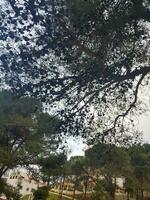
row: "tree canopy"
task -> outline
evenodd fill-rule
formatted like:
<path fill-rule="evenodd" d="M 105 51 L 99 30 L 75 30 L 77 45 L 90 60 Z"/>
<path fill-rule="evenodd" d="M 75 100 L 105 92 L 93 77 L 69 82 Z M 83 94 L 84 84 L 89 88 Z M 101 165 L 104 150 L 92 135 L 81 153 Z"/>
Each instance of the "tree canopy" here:
<path fill-rule="evenodd" d="M 107 144 L 100 143 L 88 148 L 85 153 L 85 156 L 81 158 L 77 157 L 70 159 L 70 163 L 72 163 L 73 169 L 73 173 L 77 179 L 78 176 L 86 178 L 87 182 L 87 188 L 93 189 L 93 199 L 118 199 L 116 193 L 118 188 L 122 189 L 122 194 L 127 194 L 127 199 L 138 199 L 142 200 L 146 198 L 146 192 L 150 191 L 149 185 L 150 179 L 149 167 L 150 157 L 150 144 L 137 144 L 127 148 L 123 147 L 119 147 L 112 144 Z M 119 179 L 117 178 L 121 178 L 123 184 L 119 184 Z M 83 183 L 83 179 L 80 178 L 80 183 Z"/>
<path fill-rule="evenodd" d="M 43 107 L 41 102 L 32 97 L 27 96 L 25 97 L 18 97 L 8 90 L 0 91 L 0 194 L 5 194 L 8 199 L 16 199 L 16 200 L 20 198 L 19 193 L 19 189 L 13 187 L 8 185 L 5 181 L 4 176 L 6 172 L 17 167 L 25 167 L 31 171 L 35 175 L 35 170 L 33 170 L 32 166 L 39 165 L 39 162 L 42 167 L 42 163 L 40 161 L 45 159 L 55 153 L 58 149 L 61 141 L 60 138 L 59 126 L 60 120 L 54 116 L 50 116 L 47 112 L 44 112 Z M 58 157 L 56 157 L 54 162 L 56 162 Z M 52 160 L 51 163 L 52 166 Z"/>
<path fill-rule="evenodd" d="M 64 173 L 64 167 L 67 161 L 67 158 L 65 154 L 63 153 L 59 153 L 59 154 L 54 153 L 47 156 L 48 157 L 43 157 L 39 159 L 39 163 L 38 164 L 40 169 L 41 177 L 45 183 L 46 182 L 48 183 L 46 184 L 50 187 L 54 185 L 58 180 L 63 173 Z"/>
<path fill-rule="evenodd" d="M 114 145 L 108 144 L 103 144 L 99 143 L 86 151 L 85 156 L 88 158 L 89 162 L 89 166 L 93 168 L 93 169 L 97 171 L 98 177 L 96 181 L 96 186 L 101 185 L 101 188 L 109 193 L 111 199 L 115 199 L 115 195 L 117 187 L 116 180 L 119 177 L 126 177 L 129 173 L 131 170 L 130 160 L 130 156 L 128 154 L 126 149 L 121 147 L 121 148 Z"/>
<path fill-rule="evenodd" d="M 137 106 L 138 94 L 140 86 L 144 84 L 148 84 L 150 68 L 149 63 L 149 31 L 150 13 L 148 0 L 90 0 L 49 0 L 26 0 L 4 0 L 1 4 L 1 37 L 0 37 L 2 49 L 0 57 L 1 61 L 1 81 L 11 87 L 12 90 L 20 94 L 31 94 L 39 98 L 46 103 L 50 103 L 55 109 L 61 117 L 63 123 L 61 127 L 63 131 L 78 135 L 79 134 L 92 140 L 99 140 L 104 141 L 106 137 L 115 142 L 124 142 L 127 138 L 125 133 L 126 129 L 124 123 L 130 123 L 130 120 L 123 120 Z"/>
<path fill-rule="evenodd" d="M 66 162 L 62 155 L 58 155 L 58 160 L 53 163 L 53 162 L 57 156 L 50 159 L 45 160 L 43 167 L 45 174 L 52 177 L 54 175 L 59 177 L 55 182 L 58 187 L 59 185 L 59 198 L 62 199 L 63 192 L 67 194 L 66 190 L 69 190 L 70 194 L 72 194 L 72 199 L 80 198 L 82 199 L 105 200 L 107 199 L 112 200 L 125 198 L 129 200 L 130 199 L 142 200 L 148 198 L 150 189 L 149 185 L 150 181 L 149 165 L 150 159 L 150 144 L 137 144 L 130 147 L 122 147 L 111 144 L 98 143 L 98 144 L 89 147 L 85 152 L 85 156 L 76 156 L 72 157 Z M 66 183 L 71 183 L 69 189 L 66 188 Z M 60 163 L 60 167 L 56 164 Z"/>
<path fill-rule="evenodd" d="M 9 91 L 4 91 L 0 93 L 0 179 L 4 175 L 6 171 L 14 168 L 20 166 L 24 166 L 22 167 L 38 164 L 40 158 L 49 155 L 57 150 L 59 146 L 60 138 L 59 140 L 58 128 L 59 120 L 56 118 L 51 116 L 47 113 L 43 112 L 41 103 L 33 98 L 29 97 L 23 97 L 19 98 L 15 96 Z"/>

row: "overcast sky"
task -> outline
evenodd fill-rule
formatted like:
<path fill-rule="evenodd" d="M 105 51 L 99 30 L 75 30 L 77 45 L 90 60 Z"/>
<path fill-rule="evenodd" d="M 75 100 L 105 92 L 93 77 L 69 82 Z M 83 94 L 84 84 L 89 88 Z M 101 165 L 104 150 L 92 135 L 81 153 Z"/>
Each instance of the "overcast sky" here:
<path fill-rule="evenodd" d="M 139 116 L 137 127 L 139 130 L 143 132 L 143 139 L 145 142 L 149 142 L 150 144 L 150 112 L 145 114 L 143 114 L 140 118 Z M 71 152 L 69 156 L 69 157 L 77 155 L 84 155 L 84 153 L 85 145 L 83 143 L 81 138 L 77 139 L 71 138 L 68 141 L 69 149 L 70 147 Z"/>
<path fill-rule="evenodd" d="M 143 138 L 145 142 L 149 142 L 150 144 L 150 112 L 146 114 L 141 116 L 139 119 L 139 128 L 142 132 L 143 130 Z"/>

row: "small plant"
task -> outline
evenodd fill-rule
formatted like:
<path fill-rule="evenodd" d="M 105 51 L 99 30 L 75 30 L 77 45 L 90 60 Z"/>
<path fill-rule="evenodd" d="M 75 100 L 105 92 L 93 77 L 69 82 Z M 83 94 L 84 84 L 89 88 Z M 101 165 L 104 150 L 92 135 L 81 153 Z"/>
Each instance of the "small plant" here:
<path fill-rule="evenodd" d="M 92 200 L 104 200 L 104 192 L 101 181 L 98 181 L 94 189 L 94 192 L 92 194 Z"/>
<path fill-rule="evenodd" d="M 46 200 L 48 198 L 49 194 L 49 188 L 47 187 L 40 187 L 42 188 L 38 188 L 35 192 L 34 190 L 33 196 L 34 196 L 33 200 Z"/>

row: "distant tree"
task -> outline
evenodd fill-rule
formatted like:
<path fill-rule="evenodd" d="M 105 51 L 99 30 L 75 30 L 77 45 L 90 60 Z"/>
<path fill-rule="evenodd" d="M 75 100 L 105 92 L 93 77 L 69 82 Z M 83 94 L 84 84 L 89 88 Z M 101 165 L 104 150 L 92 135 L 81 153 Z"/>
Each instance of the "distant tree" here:
<path fill-rule="evenodd" d="M 134 197 L 137 191 L 137 189 L 136 189 L 138 184 L 137 181 L 137 180 L 133 173 L 128 173 L 130 174 L 126 175 L 125 181 L 124 185 L 125 191 L 127 194 L 127 200 L 129 200 Z"/>
<path fill-rule="evenodd" d="M 84 191 L 83 195 L 83 199 L 86 199 L 86 195 L 88 183 L 88 179 L 89 179 L 86 169 L 87 171 L 86 161 L 84 156 L 74 156 L 72 157 L 71 157 L 68 163 L 69 168 L 68 172 L 69 171 L 70 176 L 72 176 L 72 181 L 74 185 L 73 194 L 72 200 L 73 199 L 75 199 L 75 193 L 77 189 L 81 186 L 82 188 L 83 193 Z"/>
<path fill-rule="evenodd" d="M 104 200 L 106 195 L 105 194 L 102 182 L 104 181 L 100 180 L 97 180 L 96 184 L 95 185 L 94 190 L 92 194 L 92 200 Z"/>
<path fill-rule="evenodd" d="M 64 169 L 64 165 L 66 164 L 67 160 L 67 158 L 65 154 L 64 153 L 54 154 L 55 153 L 48 155 L 50 156 L 44 157 L 39 159 L 39 163 L 38 164 L 40 168 L 41 177 L 46 183 L 47 181 L 48 186 L 50 186 L 54 184 L 60 177 L 61 176 L 62 176 Z"/>
<path fill-rule="evenodd" d="M 77 157 L 79 156 L 75 157 L 77 156 L 73 157 L 71 157 L 71 159 L 64 164 L 61 170 L 59 170 L 61 180 L 60 178 L 59 183 L 60 181 L 59 185 L 60 183 L 59 192 L 59 200 L 61 200 L 63 197 L 64 186 L 66 181 L 68 181 L 68 178 L 70 182 L 71 180 L 74 185 L 74 189 L 73 196 L 72 198 L 74 199 L 75 198 L 75 194 L 76 184 L 77 183 L 76 180 L 77 180 L 76 178 L 76 174 L 74 170 L 74 166 L 75 162 L 74 163 L 74 158 L 75 158 L 79 157 L 78 158 L 81 156 Z"/>
<path fill-rule="evenodd" d="M 133 187 L 134 191 L 136 194 L 136 199 L 139 200 L 143 200 L 144 198 L 144 191 L 150 191 L 149 182 L 150 184 L 150 168 L 149 164 L 150 160 L 150 145 L 148 144 L 145 144 L 141 145 L 137 145 L 133 146 L 129 149 L 129 153 L 131 158 L 131 163 L 133 170 L 133 177 L 134 183 Z"/>
<path fill-rule="evenodd" d="M 124 148 L 118 147 L 114 146 L 116 145 L 107 144 L 103 144 L 99 143 L 86 151 L 85 155 L 89 160 L 89 164 L 90 166 L 95 168 L 99 173 L 98 181 L 99 180 L 103 179 L 101 181 L 103 189 L 109 193 L 111 199 L 115 200 L 115 194 L 117 186 L 116 181 L 117 178 L 120 177 L 124 177 L 129 170 L 130 172 L 130 159 L 127 152 Z"/>

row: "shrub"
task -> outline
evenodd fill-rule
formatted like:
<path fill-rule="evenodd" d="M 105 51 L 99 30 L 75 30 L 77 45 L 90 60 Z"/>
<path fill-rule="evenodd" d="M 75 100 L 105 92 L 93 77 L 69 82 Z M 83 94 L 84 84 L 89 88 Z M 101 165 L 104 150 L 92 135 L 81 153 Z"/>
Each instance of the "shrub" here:
<path fill-rule="evenodd" d="M 47 187 L 40 187 L 42 188 L 38 188 L 35 192 L 34 190 L 33 196 L 34 196 L 33 200 L 46 200 L 48 198 L 49 194 L 49 188 Z"/>

